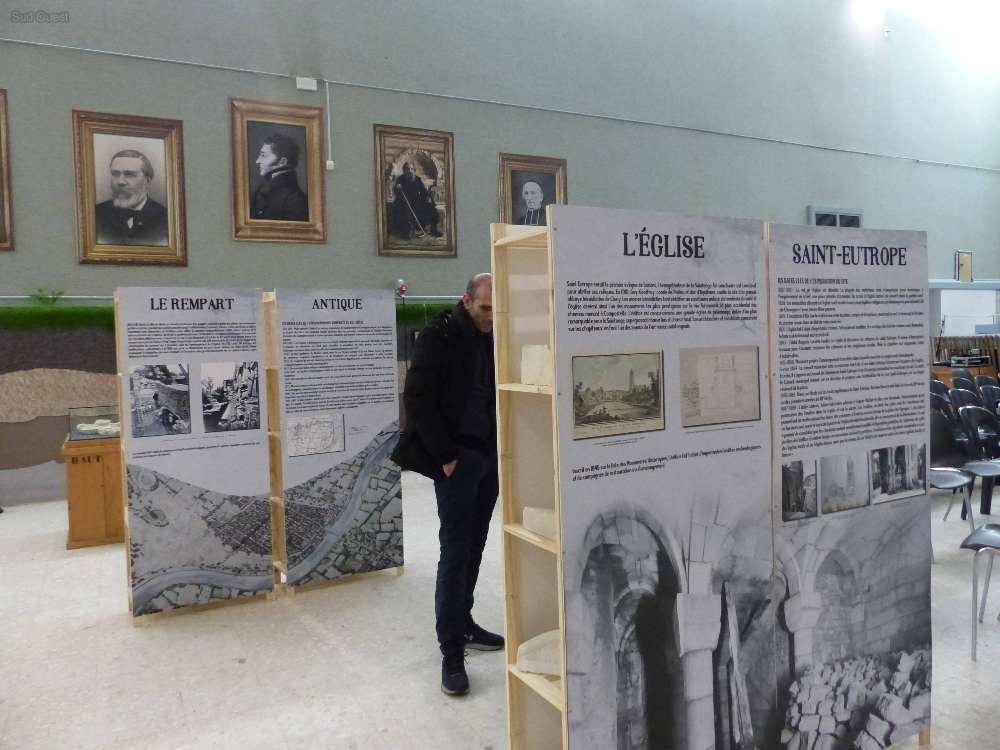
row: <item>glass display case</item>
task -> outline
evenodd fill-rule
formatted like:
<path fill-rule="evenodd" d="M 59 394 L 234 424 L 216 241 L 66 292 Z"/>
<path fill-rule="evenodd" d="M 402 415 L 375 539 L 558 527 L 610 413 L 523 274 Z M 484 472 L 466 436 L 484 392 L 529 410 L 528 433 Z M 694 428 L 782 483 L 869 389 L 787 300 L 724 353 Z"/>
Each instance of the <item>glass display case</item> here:
<path fill-rule="evenodd" d="M 117 405 L 69 408 L 69 441 L 113 438 L 120 436 L 120 425 L 119 414 Z"/>

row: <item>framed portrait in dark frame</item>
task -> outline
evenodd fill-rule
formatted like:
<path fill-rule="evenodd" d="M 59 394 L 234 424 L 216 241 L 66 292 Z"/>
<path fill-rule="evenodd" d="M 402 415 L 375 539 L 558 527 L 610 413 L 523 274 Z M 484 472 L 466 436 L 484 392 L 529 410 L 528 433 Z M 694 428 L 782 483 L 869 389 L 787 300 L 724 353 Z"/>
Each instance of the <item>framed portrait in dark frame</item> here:
<path fill-rule="evenodd" d="M 13 250 L 13 231 L 11 213 L 11 195 L 9 171 L 9 143 L 7 119 L 7 99 L 6 90 L 0 88 L 0 251 Z"/>
<path fill-rule="evenodd" d="M 379 255 L 418 257 L 455 257 L 457 252 L 455 209 L 453 135 L 448 132 L 380 125 L 374 125 L 377 238 Z"/>
<path fill-rule="evenodd" d="M 235 239 L 244 240 L 322 243 L 326 240 L 322 140 L 322 108 L 276 104 L 232 98 L 231 106 L 233 165 L 233 222 Z"/>
<path fill-rule="evenodd" d="M 180 120 L 73 110 L 73 122 L 77 210 L 78 257 L 81 263 L 161 265 L 187 265 L 184 193 L 182 124 Z"/>
<path fill-rule="evenodd" d="M 561 205 L 567 203 L 566 170 L 566 160 L 557 158 L 499 153 L 499 166 L 500 223 L 543 227 L 546 223 L 546 206 L 554 204 Z"/>

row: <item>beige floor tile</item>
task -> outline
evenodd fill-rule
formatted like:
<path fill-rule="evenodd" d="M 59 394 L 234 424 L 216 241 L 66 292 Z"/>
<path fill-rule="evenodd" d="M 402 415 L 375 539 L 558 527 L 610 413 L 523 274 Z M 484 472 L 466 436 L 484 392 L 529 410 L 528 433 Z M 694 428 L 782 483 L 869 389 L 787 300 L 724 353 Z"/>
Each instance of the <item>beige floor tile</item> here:
<path fill-rule="evenodd" d="M 403 575 L 380 574 L 298 594 L 182 615 L 147 618 L 136 628 L 129 615 L 122 545 L 65 551 L 65 502 L 10 506 L 0 518 L 0 682 L 0 747 L 4 750 L 76 750 L 314 748 L 353 750 L 498 750 L 507 746 L 503 655 L 476 652 L 467 659 L 473 693 L 457 700 L 439 691 L 440 659 L 433 633 L 433 590 L 437 556 L 436 509 L 430 482 L 408 474 L 404 480 L 406 562 Z M 957 548 L 969 529 L 954 515 L 942 523 L 947 495 L 935 497 L 932 526 L 937 564 L 933 567 L 934 653 L 933 750 L 989 750 L 1000 747 L 1000 717 L 994 709 L 1000 686 L 1000 570 L 979 640 L 979 662 L 969 660 L 970 554 Z M 486 628 L 502 629 L 502 589 L 498 527 L 495 522 L 483 566 L 475 616 Z M 899 747 L 916 750 L 916 739 Z"/>

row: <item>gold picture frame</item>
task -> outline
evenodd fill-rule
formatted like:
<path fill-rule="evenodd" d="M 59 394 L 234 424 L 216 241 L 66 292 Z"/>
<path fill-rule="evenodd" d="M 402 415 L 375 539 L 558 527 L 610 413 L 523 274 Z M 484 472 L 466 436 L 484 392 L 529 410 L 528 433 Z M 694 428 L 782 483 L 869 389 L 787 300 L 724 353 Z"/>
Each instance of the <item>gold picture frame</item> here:
<path fill-rule="evenodd" d="M 565 205 L 567 200 L 566 160 L 561 158 L 499 153 L 499 214 L 501 223 L 520 225 L 546 225 L 546 206 L 554 204 Z"/>
<path fill-rule="evenodd" d="M 72 110 L 73 126 L 79 263 L 186 266 L 187 262 L 184 194 L 182 121 L 169 119 Z"/>
<path fill-rule="evenodd" d="M 11 197 L 9 167 L 9 141 L 7 121 L 7 93 L 5 89 L 0 89 L 0 251 L 10 251 L 14 249 L 13 240 L 13 229 L 11 213 Z"/>
<path fill-rule="evenodd" d="M 233 98 L 231 104 L 233 187 L 233 235 L 236 240 L 266 241 L 300 243 L 326 243 L 325 186 L 323 171 L 322 109 L 318 107 L 278 104 Z"/>
<path fill-rule="evenodd" d="M 453 136 L 450 132 L 427 130 L 375 124 L 373 128 L 375 159 L 375 181 L 378 254 L 384 256 L 427 257 L 457 257 L 457 243 L 455 208 Z"/>

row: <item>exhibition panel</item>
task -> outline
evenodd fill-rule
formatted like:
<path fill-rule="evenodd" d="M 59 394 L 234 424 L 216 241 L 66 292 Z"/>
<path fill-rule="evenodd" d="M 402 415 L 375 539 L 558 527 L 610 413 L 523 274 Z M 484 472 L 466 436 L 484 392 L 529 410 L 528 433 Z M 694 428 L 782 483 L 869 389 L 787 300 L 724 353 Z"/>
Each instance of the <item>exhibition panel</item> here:
<path fill-rule="evenodd" d="M 782 737 L 803 738 L 826 734 L 847 738 L 864 748 L 893 745 L 929 726 L 931 697 L 930 502 L 927 492 L 929 431 L 927 402 L 928 330 L 926 234 L 917 232 L 828 229 L 771 225 L 769 229 L 772 319 L 773 474 L 775 579 L 784 590 L 779 660 L 786 664 L 786 678 L 778 682 L 778 701 L 786 710 Z"/>
<path fill-rule="evenodd" d="M 767 335 L 764 224 L 752 221 L 704 219 L 668 214 L 557 207 L 552 210 L 556 339 L 556 366 L 566 633 L 567 717 L 570 747 L 660 746 L 703 750 L 715 746 L 716 728 L 739 739 L 765 738 L 773 705 L 772 619 L 766 606 L 771 584 L 767 401 L 761 386 L 766 365 Z"/>
<path fill-rule="evenodd" d="M 930 537 L 926 474 L 927 265 L 924 233 L 772 227 L 755 221 L 559 206 L 548 209 L 548 229 L 528 230 L 493 224 L 498 412 L 507 607 L 509 737 L 513 748 L 552 747 L 606 747 L 726 748 L 763 747 L 884 748 L 916 733 L 926 745 L 930 718 Z"/>
<path fill-rule="evenodd" d="M 131 611 L 134 616 L 249 595 L 272 589 L 272 552 L 268 472 L 267 417 L 260 363 L 263 335 L 260 289 L 124 288 L 117 292 L 118 358 L 127 504 L 127 544 Z"/>
<path fill-rule="evenodd" d="M 281 453 L 271 459 L 280 461 L 287 556 L 286 580 L 289 584 L 302 585 L 333 580 L 345 575 L 402 566 L 403 562 L 402 504 L 400 470 L 389 458 L 399 435 L 394 299 L 388 290 L 276 290 L 276 336 L 280 343 L 280 425 L 272 425 L 280 439 Z"/>

